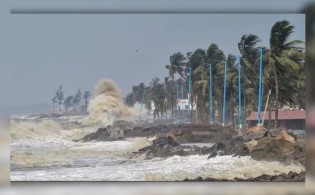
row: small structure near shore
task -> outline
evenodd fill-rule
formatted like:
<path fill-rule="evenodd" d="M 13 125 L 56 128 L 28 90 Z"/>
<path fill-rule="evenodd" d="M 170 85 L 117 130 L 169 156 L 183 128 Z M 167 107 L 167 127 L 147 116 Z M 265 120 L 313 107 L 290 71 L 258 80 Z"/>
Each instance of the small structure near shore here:
<path fill-rule="evenodd" d="M 284 110 L 278 112 L 278 116 L 279 128 L 287 130 L 291 129 L 294 130 L 305 130 L 305 123 L 306 115 L 305 110 Z M 258 116 L 258 112 L 252 112 L 246 119 L 249 124 L 250 127 L 255 126 L 257 123 Z M 265 114 L 265 122 L 264 127 L 268 124 L 269 117 L 269 113 L 267 111 Z M 271 122 L 274 123 L 275 119 L 275 111 L 271 112 Z M 262 118 L 264 117 L 262 112 Z"/>

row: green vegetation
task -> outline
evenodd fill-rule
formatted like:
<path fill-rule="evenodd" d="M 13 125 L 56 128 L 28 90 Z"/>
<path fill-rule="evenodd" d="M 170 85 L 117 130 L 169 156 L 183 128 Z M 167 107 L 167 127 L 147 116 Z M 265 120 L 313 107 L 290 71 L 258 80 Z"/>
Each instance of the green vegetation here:
<path fill-rule="evenodd" d="M 70 95 L 64 99 L 64 94 L 63 89 L 61 84 L 58 89 L 55 93 L 55 95 L 52 99 L 53 103 L 53 112 L 56 111 L 57 108 L 59 113 L 78 113 L 87 112 L 88 100 L 90 98 L 91 94 L 89 91 L 84 91 L 83 95 L 84 103 L 82 106 L 81 102 L 82 96 L 81 89 L 78 89 L 76 94 L 74 95 Z"/>
<path fill-rule="evenodd" d="M 186 56 L 179 51 L 170 56 L 170 64 L 165 66 L 168 71 L 168 77 L 162 82 L 157 78 L 153 79 L 149 86 L 145 86 L 143 82 L 137 86 L 133 86 L 132 92 L 126 96 L 126 100 L 129 105 L 133 105 L 136 101 L 141 102 L 143 89 L 146 88 L 147 94 L 145 100 L 146 107 L 150 110 L 151 102 L 152 99 L 156 107 L 155 111 L 159 119 L 166 110 L 172 110 L 172 116 L 175 104 L 176 96 L 176 84 L 181 84 L 185 86 L 185 93 L 188 88 L 188 78 L 186 68 L 192 67 L 192 107 L 196 104 L 197 110 L 192 117 L 193 122 L 207 123 L 209 114 L 209 65 L 206 63 L 212 63 L 213 92 L 214 110 L 219 114 L 216 116 L 222 116 L 224 64 L 222 61 L 227 61 L 227 82 L 226 105 L 227 121 L 234 123 L 234 113 L 238 113 L 238 86 L 237 63 L 236 57 L 230 54 L 226 55 L 214 42 L 206 49 L 198 49 L 193 52 L 189 52 Z M 271 90 L 271 94 L 268 108 L 269 112 L 276 111 L 276 120 L 273 126 L 278 127 L 278 108 L 287 105 L 305 109 L 305 83 L 304 60 L 304 49 L 298 45 L 304 43 L 299 40 L 290 40 L 290 36 L 294 31 L 294 26 L 285 20 L 276 22 L 273 26 L 270 33 L 269 48 L 262 48 L 263 52 L 263 108 L 267 98 L 268 91 Z M 242 36 L 238 44 L 240 54 L 242 87 L 242 100 L 244 121 L 251 111 L 257 111 L 258 88 L 259 74 L 259 44 L 261 40 L 257 35 L 250 34 Z M 197 120 L 196 113 L 200 113 Z M 187 98 L 187 92 L 184 96 Z M 220 118 L 215 120 L 219 122 Z M 178 79 L 174 78 L 178 75 Z"/>

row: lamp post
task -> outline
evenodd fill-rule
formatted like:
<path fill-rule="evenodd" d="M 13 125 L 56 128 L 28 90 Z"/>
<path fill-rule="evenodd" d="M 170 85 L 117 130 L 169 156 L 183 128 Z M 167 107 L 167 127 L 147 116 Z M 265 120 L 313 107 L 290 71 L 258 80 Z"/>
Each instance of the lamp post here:
<path fill-rule="evenodd" d="M 238 56 L 238 87 L 239 103 L 239 129 L 242 129 L 242 106 L 241 101 L 242 103 L 241 98 L 242 98 L 241 93 L 241 65 L 240 56 Z"/>
<path fill-rule="evenodd" d="M 261 126 L 261 112 L 262 100 L 261 95 L 262 97 L 262 62 L 263 48 L 259 47 L 260 56 L 259 73 L 259 81 L 258 98 L 258 114 L 257 125 Z M 243 46 L 248 47 L 249 47 L 251 46 L 245 45 Z"/>
<path fill-rule="evenodd" d="M 183 119 L 184 117 L 184 115 L 182 111 L 184 109 L 183 106 L 184 90 L 184 85 L 181 85 L 181 114 Z"/>
<path fill-rule="evenodd" d="M 226 61 L 212 60 L 215 61 L 220 62 L 224 62 L 224 89 L 222 90 L 224 90 L 223 94 L 224 92 L 223 101 L 223 109 L 222 113 L 223 111 L 222 116 L 222 126 L 225 126 L 225 118 L 226 102 L 226 77 L 227 67 L 227 63 Z"/>
<path fill-rule="evenodd" d="M 178 91 L 178 86 L 180 85 L 176 84 L 176 105 L 177 115 L 176 113 L 178 119 L 179 114 L 178 101 L 179 92 Z"/>
<path fill-rule="evenodd" d="M 209 124 L 213 124 L 213 108 L 212 93 L 212 64 L 208 63 L 203 63 L 203 62 L 201 63 L 209 65 Z"/>
<path fill-rule="evenodd" d="M 209 118 L 211 126 L 213 123 L 213 102 L 212 97 L 213 99 L 212 94 L 212 64 L 210 64 L 209 67 L 209 91 L 210 105 L 209 107 L 210 111 L 209 115 L 210 114 Z"/>
<path fill-rule="evenodd" d="M 139 119 L 141 119 L 141 116 L 143 104 L 145 92 L 145 87 L 143 93 L 142 97 L 141 106 L 140 110 Z"/>
<path fill-rule="evenodd" d="M 188 114 L 189 124 L 191 121 L 191 104 L 190 106 L 191 102 L 191 78 L 192 74 L 191 76 L 192 72 L 191 67 L 186 68 L 189 70 L 189 76 L 188 91 Z"/>
<path fill-rule="evenodd" d="M 260 52 L 260 68 L 259 72 L 260 70 L 259 79 L 259 88 L 258 103 L 258 125 L 261 125 L 261 111 L 262 99 L 261 101 L 262 97 L 261 99 L 262 93 L 262 48 L 259 48 Z"/>
<path fill-rule="evenodd" d="M 222 126 L 225 126 L 225 111 L 226 107 L 225 109 L 226 103 L 226 76 L 227 62 L 224 62 L 225 66 L 224 67 L 224 94 L 223 109 L 222 124 Z"/>

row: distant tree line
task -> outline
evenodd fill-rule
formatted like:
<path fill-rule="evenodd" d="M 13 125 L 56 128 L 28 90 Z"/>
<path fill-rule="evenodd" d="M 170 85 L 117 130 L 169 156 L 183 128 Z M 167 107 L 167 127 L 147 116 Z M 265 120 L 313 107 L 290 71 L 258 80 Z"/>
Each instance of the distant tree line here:
<path fill-rule="evenodd" d="M 145 86 L 142 82 L 138 85 L 132 86 L 132 92 L 126 96 L 126 101 L 127 105 L 132 106 L 137 102 L 141 103 L 143 95 L 145 89 L 144 103 L 149 112 L 154 111 L 153 113 L 154 117 L 158 119 L 162 118 L 164 113 L 169 109 L 172 117 L 174 114 L 174 108 L 176 104 L 177 90 L 177 85 L 184 86 L 183 94 L 184 98 L 187 96 L 187 88 L 185 82 L 182 78 L 175 80 L 173 76 L 170 80 L 170 77 L 165 77 L 163 82 L 158 78 L 153 78 L 149 85 Z M 181 98 L 181 92 L 179 87 L 178 90 L 178 98 Z M 151 108 L 151 102 L 154 102 L 155 109 Z"/>
<path fill-rule="evenodd" d="M 77 90 L 76 94 L 72 95 L 70 95 L 65 98 L 62 85 L 61 84 L 55 93 L 55 95 L 52 99 L 53 105 L 53 111 L 57 111 L 57 110 L 61 113 L 86 113 L 87 111 L 88 102 L 91 95 L 90 91 L 84 91 L 82 95 L 81 88 Z M 82 103 L 82 99 L 84 100 Z"/>

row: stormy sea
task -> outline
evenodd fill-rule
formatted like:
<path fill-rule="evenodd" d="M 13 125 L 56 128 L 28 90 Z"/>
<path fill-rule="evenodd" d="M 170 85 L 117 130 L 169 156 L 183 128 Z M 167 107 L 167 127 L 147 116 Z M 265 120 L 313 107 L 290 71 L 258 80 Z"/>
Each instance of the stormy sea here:
<path fill-rule="evenodd" d="M 217 155 L 209 158 L 209 153 L 196 152 L 188 153 L 178 153 L 163 156 L 155 155 L 148 157 L 148 153 L 138 152 L 143 148 L 150 147 L 160 135 L 158 128 L 154 134 L 141 133 L 123 137 L 102 140 L 96 139 L 87 141 L 81 139 L 86 136 L 95 133 L 102 128 L 105 128 L 119 120 L 131 123 L 136 126 L 144 121 L 136 121 L 140 107 L 138 103 L 133 107 L 129 107 L 124 104 L 117 86 L 110 80 L 101 80 L 95 87 L 93 96 L 89 103 L 87 114 L 77 115 L 49 115 L 37 114 L 21 116 L 11 116 L 11 181 L 182 181 L 186 179 L 193 179 L 199 177 L 205 178 L 209 177 L 219 179 L 232 179 L 236 177 L 244 179 L 254 178 L 263 175 L 277 175 L 290 172 L 299 173 L 305 171 L 305 166 L 297 162 L 285 162 L 260 159 L 255 159 L 248 155 L 243 156 L 230 154 Z M 191 141 L 179 142 L 179 147 L 190 148 L 211 148 L 215 143 L 215 139 Z M 146 129 L 150 124 L 151 117 L 147 116 Z"/>

